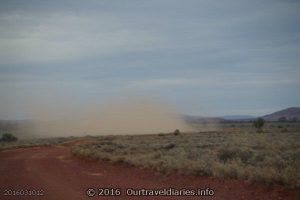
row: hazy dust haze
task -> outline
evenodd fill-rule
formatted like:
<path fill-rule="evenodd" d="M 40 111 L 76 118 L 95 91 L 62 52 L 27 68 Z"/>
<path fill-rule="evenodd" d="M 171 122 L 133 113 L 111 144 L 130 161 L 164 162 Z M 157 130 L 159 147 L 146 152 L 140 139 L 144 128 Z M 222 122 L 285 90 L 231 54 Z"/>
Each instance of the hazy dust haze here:
<path fill-rule="evenodd" d="M 116 101 L 99 105 L 91 105 L 75 109 L 66 106 L 66 109 L 56 107 L 52 105 L 45 104 L 32 112 L 33 125 L 27 128 L 26 133 L 38 137 L 76 136 L 93 135 L 109 135 L 114 134 L 118 135 L 123 134 L 141 134 L 162 133 L 171 132 L 177 129 L 184 131 L 191 131 L 192 129 L 175 110 L 165 103 L 150 100 L 142 98 L 138 98 L 120 102 Z"/>

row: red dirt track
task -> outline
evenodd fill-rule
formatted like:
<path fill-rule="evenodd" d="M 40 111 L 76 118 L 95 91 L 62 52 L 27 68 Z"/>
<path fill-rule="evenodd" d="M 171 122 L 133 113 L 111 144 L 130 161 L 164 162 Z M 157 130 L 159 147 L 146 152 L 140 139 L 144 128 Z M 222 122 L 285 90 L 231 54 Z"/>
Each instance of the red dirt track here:
<path fill-rule="evenodd" d="M 243 181 L 231 180 L 224 180 L 205 177 L 198 177 L 184 176 L 176 174 L 165 175 L 148 170 L 140 169 L 123 164 L 112 164 L 106 161 L 94 162 L 77 158 L 71 155 L 70 150 L 71 145 L 56 147 L 41 147 L 23 148 L 1 151 L 0 154 L 0 200 L 13 199 L 27 199 L 66 200 L 99 199 L 138 199 L 142 200 L 173 199 L 200 199 L 233 200 L 237 199 L 250 200 L 261 200 L 265 199 L 276 200 L 300 199 L 300 194 L 299 190 L 292 190 L 277 186 L 269 187 L 259 184 L 251 184 Z M 178 197 L 164 196 L 126 196 L 126 188 L 145 188 L 149 189 L 160 188 L 170 188 L 168 187 L 193 189 L 194 188 L 209 188 L 213 189 L 215 193 L 213 197 L 185 196 Z M 87 188 L 122 188 L 122 196 L 116 197 L 99 196 L 91 197 L 87 197 L 86 192 Z M 4 196 L 5 190 L 20 190 L 23 189 L 35 189 L 44 191 L 44 196 Z"/>

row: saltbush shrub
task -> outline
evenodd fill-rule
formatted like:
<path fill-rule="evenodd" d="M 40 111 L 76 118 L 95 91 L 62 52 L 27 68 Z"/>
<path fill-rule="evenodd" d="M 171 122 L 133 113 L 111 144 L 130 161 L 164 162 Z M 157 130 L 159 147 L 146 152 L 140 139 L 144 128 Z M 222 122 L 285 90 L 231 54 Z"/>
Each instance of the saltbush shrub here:
<path fill-rule="evenodd" d="M 0 139 L 1 142 L 13 142 L 18 140 L 17 137 L 16 138 L 13 134 L 9 133 L 4 133 Z"/>

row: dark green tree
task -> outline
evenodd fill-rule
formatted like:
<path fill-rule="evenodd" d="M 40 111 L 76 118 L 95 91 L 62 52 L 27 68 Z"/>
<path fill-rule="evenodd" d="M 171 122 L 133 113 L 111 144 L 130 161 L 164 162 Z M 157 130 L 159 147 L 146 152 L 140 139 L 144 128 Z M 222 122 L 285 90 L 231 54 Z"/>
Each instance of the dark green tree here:
<path fill-rule="evenodd" d="M 262 118 L 257 118 L 253 123 L 254 126 L 257 130 L 257 132 L 262 132 L 263 127 L 265 123 L 265 120 Z"/>
<path fill-rule="evenodd" d="M 289 121 L 293 122 L 297 122 L 298 120 L 298 118 L 296 117 L 294 117 Z"/>

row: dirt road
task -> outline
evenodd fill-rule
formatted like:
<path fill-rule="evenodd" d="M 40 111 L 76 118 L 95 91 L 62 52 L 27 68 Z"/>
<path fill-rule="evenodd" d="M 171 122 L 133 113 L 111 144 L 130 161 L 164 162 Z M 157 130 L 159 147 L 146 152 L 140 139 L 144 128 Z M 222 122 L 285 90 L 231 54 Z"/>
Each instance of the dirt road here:
<path fill-rule="evenodd" d="M 195 177 L 183 176 L 175 174 L 167 175 L 160 174 L 149 170 L 139 169 L 123 164 L 113 164 L 104 161 L 98 162 L 87 161 L 72 156 L 70 152 L 70 146 L 64 146 L 62 147 L 43 147 L 23 148 L 1 151 L 0 154 L 0 178 L 1 200 L 12 199 L 31 199 L 64 200 L 101 199 L 149 199 L 153 200 L 160 199 L 205 199 L 232 200 L 236 199 L 255 200 L 270 199 L 275 200 L 298 199 L 300 196 L 299 190 L 289 190 L 282 187 L 268 187 L 258 184 L 252 184 L 241 181 L 233 180 L 225 180 L 203 177 Z M 171 187 L 178 189 L 184 188 L 188 189 L 205 188 L 211 188 L 214 192 L 214 196 L 198 197 L 200 196 L 183 196 L 179 197 L 169 196 L 126 196 L 126 188 L 145 188 L 150 189 L 169 188 Z M 121 196 L 115 197 L 101 196 L 89 197 L 85 194 L 88 188 L 121 188 Z M 42 196 L 7 196 L 3 194 L 20 193 L 21 189 L 29 191 L 34 189 L 44 195 Z"/>

